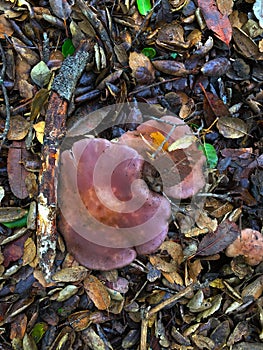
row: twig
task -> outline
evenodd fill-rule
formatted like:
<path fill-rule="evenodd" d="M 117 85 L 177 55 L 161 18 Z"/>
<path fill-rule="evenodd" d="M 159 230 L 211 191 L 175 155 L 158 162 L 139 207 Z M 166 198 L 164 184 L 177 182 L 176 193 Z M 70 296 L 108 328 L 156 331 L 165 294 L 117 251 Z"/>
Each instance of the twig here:
<path fill-rule="evenodd" d="M 2 134 L 0 137 L 2 140 L 0 145 L 0 149 L 1 151 L 1 147 L 5 141 L 6 137 L 10 127 L 10 110 L 9 99 L 8 97 L 6 88 L 4 84 L 4 78 L 6 70 L 6 60 L 5 55 L 1 42 L 0 43 L 0 52 L 2 59 L 2 67 L 0 75 L 0 82 L 4 98 L 6 111 L 6 117 L 4 130 Z"/>
<path fill-rule="evenodd" d="M 147 347 L 147 327 L 149 319 L 158 312 L 162 310 L 164 308 L 170 305 L 176 301 L 177 301 L 189 293 L 194 291 L 196 288 L 200 288 L 200 284 L 199 283 L 195 283 L 188 286 L 184 289 L 171 297 L 170 298 L 165 300 L 151 309 L 147 309 L 144 314 L 144 316 L 141 323 L 141 333 L 140 346 L 140 350 L 148 350 Z"/>

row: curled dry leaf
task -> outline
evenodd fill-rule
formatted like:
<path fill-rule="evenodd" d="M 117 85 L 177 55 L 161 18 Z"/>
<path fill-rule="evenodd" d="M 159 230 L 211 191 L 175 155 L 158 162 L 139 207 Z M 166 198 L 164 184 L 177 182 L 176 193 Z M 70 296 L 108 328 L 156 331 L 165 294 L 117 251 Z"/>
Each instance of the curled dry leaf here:
<path fill-rule="evenodd" d="M 30 125 L 30 123 L 23 117 L 19 115 L 15 115 L 17 116 L 12 116 L 10 119 L 10 128 L 7 135 L 8 140 L 21 140 L 27 135 Z"/>
<path fill-rule="evenodd" d="M 231 244 L 227 247 L 226 252 L 226 256 L 233 257 L 241 255 L 245 256 L 245 260 L 248 264 L 253 266 L 259 264 L 263 259 L 263 238 L 262 234 L 258 231 L 254 230 L 250 228 L 246 228 L 241 231 L 241 235 Z"/>
<path fill-rule="evenodd" d="M 166 74 L 169 74 L 175 76 L 184 76 L 188 74 L 189 74 L 189 70 L 186 69 L 184 64 L 183 63 L 172 60 L 157 60 L 152 62 L 153 66 L 158 70 Z"/>
<path fill-rule="evenodd" d="M 217 125 L 218 129 L 221 134 L 226 138 L 236 139 L 245 136 L 247 133 L 247 127 L 246 123 L 242 120 L 238 118 L 228 117 L 222 117 L 218 120 Z"/>
<path fill-rule="evenodd" d="M 54 281 L 63 282 L 78 282 L 82 280 L 86 277 L 87 273 L 87 269 L 85 267 L 81 266 L 74 266 L 76 267 L 65 268 L 61 270 L 56 272 L 52 277 L 52 278 Z"/>
<path fill-rule="evenodd" d="M 88 295 L 95 305 L 99 310 L 105 310 L 109 308 L 111 301 L 110 295 L 106 287 L 95 276 L 90 275 L 85 278 L 84 283 L 84 287 Z"/>
<path fill-rule="evenodd" d="M 243 56 L 249 59 L 256 60 L 263 60 L 263 55 L 259 50 L 257 44 L 242 30 L 238 28 L 234 27 L 233 30 L 233 39 L 235 43 L 236 47 L 234 46 L 239 53 Z"/>
<path fill-rule="evenodd" d="M 132 74 L 138 83 L 139 84 L 150 84 L 154 81 L 155 75 L 155 71 L 153 66 L 151 62 L 148 57 L 147 58 L 144 54 L 133 52 L 131 52 L 129 58 L 129 63 L 130 67 L 132 70 Z"/>

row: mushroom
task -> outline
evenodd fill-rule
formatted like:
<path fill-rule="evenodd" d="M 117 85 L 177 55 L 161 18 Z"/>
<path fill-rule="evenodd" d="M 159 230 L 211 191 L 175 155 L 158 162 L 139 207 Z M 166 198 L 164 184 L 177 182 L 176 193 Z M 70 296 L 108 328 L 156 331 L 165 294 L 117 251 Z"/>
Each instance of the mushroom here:
<path fill-rule="evenodd" d="M 225 253 L 229 257 L 235 257 L 240 255 L 244 256 L 246 263 L 253 266 L 258 264 L 263 261 L 263 238 L 262 234 L 258 231 L 254 230 L 250 228 L 246 228 L 241 231 L 241 235 L 231 244 L 227 248 Z"/>
<path fill-rule="evenodd" d="M 82 264 L 90 269 L 109 270 L 127 265 L 133 261 L 137 254 L 148 254 L 156 250 L 165 238 L 168 230 L 168 224 L 171 212 L 169 201 L 161 195 L 150 190 L 142 177 L 144 160 L 135 149 L 123 144 L 116 144 L 104 139 L 83 139 L 74 143 L 71 150 L 65 150 L 61 156 L 58 193 L 60 212 L 60 218 L 58 222 L 58 228 L 64 237 L 69 251 Z"/>
<path fill-rule="evenodd" d="M 149 164 L 155 169 L 157 169 L 162 179 L 163 191 L 167 196 L 177 199 L 184 199 L 193 196 L 204 187 L 205 182 L 204 171 L 204 167 L 206 159 L 202 151 L 197 148 L 196 142 L 192 142 L 188 147 L 174 150 L 176 151 L 168 152 L 168 147 L 177 140 L 181 139 L 186 135 L 193 135 L 189 126 L 182 120 L 173 116 L 168 115 L 159 119 L 162 121 L 150 120 L 143 123 L 134 131 L 129 131 L 122 135 L 120 139 L 121 143 L 128 145 L 136 150 L 148 163 L 146 170 L 147 173 L 150 167 Z M 156 153 L 158 147 L 153 136 L 160 132 L 164 139 L 169 135 L 167 142 L 154 158 L 150 158 L 150 153 Z M 172 130 L 174 124 L 176 127 Z"/>

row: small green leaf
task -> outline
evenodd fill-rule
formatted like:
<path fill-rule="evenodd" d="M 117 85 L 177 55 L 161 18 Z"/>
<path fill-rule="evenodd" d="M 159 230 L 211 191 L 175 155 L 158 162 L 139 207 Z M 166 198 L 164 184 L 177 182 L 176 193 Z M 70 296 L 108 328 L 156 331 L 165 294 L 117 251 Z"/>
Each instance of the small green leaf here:
<path fill-rule="evenodd" d="M 151 2 L 150 0 L 137 0 L 137 5 L 139 13 L 144 16 L 147 15 L 148 12 L 152 9 Z"/>
<path fill-rule="evenodd" d="M 146 47 L 148 48 L 144 48 L 142 51 L 143 54 L 150 59 L 154 58 L 156 55 L 156 50 L 154 48 Z"/>
<path fill-rule="evenodd" d="M 63 44 L 62 47 L 62 53 L 64 57 L 71 56 L 75 52 L 75 48 L 73 44 L 71 39 L 67 38 Z"/>
<path fill-rule="evenodd" d="M 178 55 L 177 53 L 172 53 L 170 54 L 171 58 L 175 59 Z"/>
<path fill-rule="evenodd" d="M 209 168 L 215 168 L 217 164 L 218 160 L 218 157 L 215 149 L 213 145 L 206 143 L 202 144 L 204 145 L 199 145 L 198 148 L 203 151 L 206 157 Z"/>
<path fill-rule="evenodd" d="M 23 227 L 27 225 L 27 218 L 28 214 L 27 214 L 21 218 L 11 222 L 3 222 L 2 224 L 7 227 L 10 228 L 18 228 Z"/>
<path fill-rule="evenodd" d="M 31 332 L 31 336 L 32 336 L 36 344 L 37 343 L 40 341 L 47 330 L 48 328 L 47 324 L 43 322 L 40 322 L 35 324 Z"/>

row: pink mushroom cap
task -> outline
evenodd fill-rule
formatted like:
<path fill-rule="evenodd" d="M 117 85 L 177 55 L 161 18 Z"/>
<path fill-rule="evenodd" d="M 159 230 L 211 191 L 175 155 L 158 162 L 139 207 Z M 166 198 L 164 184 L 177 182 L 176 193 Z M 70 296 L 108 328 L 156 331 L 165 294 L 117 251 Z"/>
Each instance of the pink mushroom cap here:
<path fill-rule="evenodd" d="M 148 254 L 156 250 L 165 238 L 168 230 L 168 224 L 171 212 L 169 201 L 160 194 L 150 191 L 142 177 L 142 172 L 144 161 L 137 151 L 125 145 L 112 143 L 104 139 L 84 139 L 74 143 L 72 149 L 64 151 L 61 156 L 59 183 L 59 203 L 61 215 L 57 227 L 64 237 L 69 251 L 82 264 L 90 269 L 109 270 L 127 265 L 133 261 L 137 254 Z"/>

